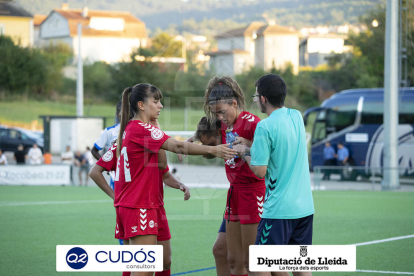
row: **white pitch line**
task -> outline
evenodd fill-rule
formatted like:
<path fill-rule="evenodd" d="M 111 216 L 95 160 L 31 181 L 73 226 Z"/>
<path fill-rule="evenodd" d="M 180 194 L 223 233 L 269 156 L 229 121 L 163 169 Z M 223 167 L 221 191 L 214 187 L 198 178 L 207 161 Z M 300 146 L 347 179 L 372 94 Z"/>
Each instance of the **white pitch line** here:
<path fill-rule="evenodd" d="M 410 238 L 414 238 L 414 235 L 406 235 L 408 236 L 403 236 L 390 238 L 386 239 L 370 241 L 371 242 L 366 242 L 354 244 L 354 245 L 359 246 L 375 244 L 380 243 L 392 241 L 406 239 Z"/>
<path fill-rule="evenodd" d="M 410 275 L 414 275 L 414 273 L 412 272 L 402 272 L 386 271 L 382 271 L 366 270 L 356 270 L 356 272 L 374 273 L 391 274 L 395 274 Z"/>
<path fill-rule="evenodd" d="M 20 206 L 26 206 L 45 205 L 55 205 L 70 204 L 74 204 L 93 203 L 99 203 L 114 202 L 111 200 L 82 200 L 80 201 L 54 201 L 34 202 L 0 202 L 0 207 Z"/>

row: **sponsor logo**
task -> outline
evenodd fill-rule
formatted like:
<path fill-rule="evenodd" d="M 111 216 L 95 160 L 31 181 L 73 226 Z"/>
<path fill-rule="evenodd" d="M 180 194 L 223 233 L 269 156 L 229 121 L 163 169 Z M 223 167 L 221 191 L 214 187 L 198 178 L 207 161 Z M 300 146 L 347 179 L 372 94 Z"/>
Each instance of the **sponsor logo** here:
<path fill-rule="evenodd" d="M 58 245 L 56 248 L 56 271 L 77 271 L 81 272 L 86 271 L 104 272 L 138 271 L 163 271 L 163 250 L 161 245 L 142 245 L 138 246 L 130 245 L 127 247 L 120 245 Z"/>
<path fill-rule="evenodd" d="M 160 140 L 164 135 L 164 133 L 160 130 L 156 128 L 152 128 L 154 129 L 151 132 L 151 137 L 155 140 Z"/>
<path fill-rule="evenodd" d="M 155 225 L 154 221 L 152 219 L 149 223 L 150 228 L 153 228 Z"/>
<path fill-rule="evenodd" d="M 80 269 L 84 268 L 88 262 L 88 255 L 85 250 L 79 247 L 74 247 L 67 252 L 66 257 L 66 263 L 73 269 L 79 270 Z"/>
<path fill-rule="evenodd" d="M 113 152 L 111 150 L 107 151 L 102 157 L 102 159 L 104 162 L 108 162 L 112 160 L 113 158 Z"/>
<path fill-rule="evenodd" d="M 132 233 L 136 233 L 137 231 L 137 227 L 139 226 L 135 226 L 131 227 L 132 229 Z"/>
<path fill-rule="evenodd" d="M 302 257 L 306 257 L 307 255 L 307 246 L 300 246 L 300 256 Z"/>

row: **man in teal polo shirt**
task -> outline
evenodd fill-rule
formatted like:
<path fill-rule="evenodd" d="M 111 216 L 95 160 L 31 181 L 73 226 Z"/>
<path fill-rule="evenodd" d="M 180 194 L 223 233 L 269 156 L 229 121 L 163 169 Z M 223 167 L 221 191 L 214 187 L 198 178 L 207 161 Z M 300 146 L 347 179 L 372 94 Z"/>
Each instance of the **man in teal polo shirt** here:
<path fill-rule="evenodd" d="M 257 102 L 261 112 L 269 116 L 257 124 L 253 145 L 250 149 L 240 144 L 234 147 L 248 164 L 257 177 L 261 178 L 265 177 L 266 185 L 266 193 L 262 218 L 258 228 L 256 244 L 277 245 L 312 245 L 312 235 L 314 207 L 311 186 L 304 123 L 301 113 L 297 110 L 286 108 L 284 104 L 287 90 L 284 80 L 278 75 L 271 74 L 261 77 L 256 83 L 256 92 L 252 99 Z"/>

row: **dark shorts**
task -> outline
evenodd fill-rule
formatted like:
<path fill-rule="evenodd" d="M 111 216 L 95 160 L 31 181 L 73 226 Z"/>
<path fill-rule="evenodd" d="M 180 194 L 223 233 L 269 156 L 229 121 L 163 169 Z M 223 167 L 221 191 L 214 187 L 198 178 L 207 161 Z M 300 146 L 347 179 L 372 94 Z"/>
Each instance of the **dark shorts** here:
<path fill-rule="evenodd" d="M 218 233 L 223 232 L 221 233 L 226 233 L 226 221 L 224 217 L 221 224 L 221 225 L 219 229 Z"/>
<path fill-rule="evenodd" d="M 258 227 L 256 240 L 255 244 L 258 245 L 312 245 L 313 219 L 313 215 L 297 219 L 270 219 L 262 218 L 260 222 Z"/>

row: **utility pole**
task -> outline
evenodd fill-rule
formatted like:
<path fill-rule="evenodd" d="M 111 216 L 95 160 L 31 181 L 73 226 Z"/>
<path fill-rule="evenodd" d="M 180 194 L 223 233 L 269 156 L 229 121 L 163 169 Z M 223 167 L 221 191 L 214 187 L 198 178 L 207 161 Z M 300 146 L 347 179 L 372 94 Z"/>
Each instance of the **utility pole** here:
<path fill-rule="evenodd" d="M 395 189 L 399 187 L 398 153 L 398 106 L 399 84 L 399 78 L 398 74 L 399 70 L 398 49 L 399 49 L 398 26 L 399 19 L 398 0 L 387 0 L 386 13 L 386 27 L 385 50 L 384 84 L 384 155 L 383 159 L 384 173 L 383 171 L 384 181 L 383 189 Z"/>
<path fill-rule="evenodd" d="M 77 112 L 76 115 L 80 117 L 84 116 L 83 115 L 83 67 L 81 51 L 81 43 L 82 31 L 82 27 L 81 23 L 78 23 L 77 28 L 78 26 L 77 32 L 78 30 L 78 52 L 77 73 L 77 78 L 76 99 L 76 104 L 77 102 L 76 108 Z"/>

